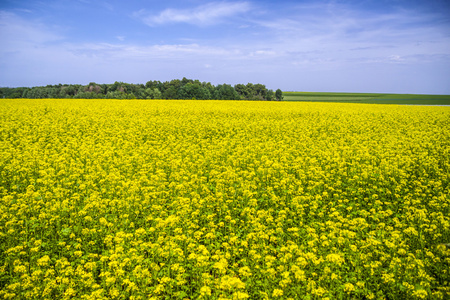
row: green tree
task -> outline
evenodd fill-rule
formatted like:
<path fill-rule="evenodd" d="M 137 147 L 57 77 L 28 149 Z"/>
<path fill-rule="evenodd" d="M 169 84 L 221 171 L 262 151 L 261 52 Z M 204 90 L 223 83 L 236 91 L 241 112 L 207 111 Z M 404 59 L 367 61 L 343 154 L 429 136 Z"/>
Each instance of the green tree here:
<path fill-rule="evenodd" d="M 277 89 L 275 93 L 275 97 L 277 101 L 279 101 L 283 100 L 284 96 L 283 98 L 282 91 L 279 89 Z"/>
<path fill-rule="evenodd" d="M 255 95 L 257 100 L 264 100 L 266 99 L 267 89 L 264 84 L 255 84 L 254 87 Z"/>
<path fill-rule="evenodd" d="M 125 85 L 123 82 L 119 82 L 117 81 L 113 84 L 109 85 L 108 92 L 113 92 L 117 91 L 122 92 L 126 92 Z"/>
<path fill-rule="evenodd" d="M 162 98 L 162 94 L 160 90 L 158 88 L 154 88 L 153 91 L 153 96 L 154 98 L 152 99 L 160 99 Z"/>
<path fill-rule="evenodd" d="M 73 98 L 76 94 L 77 90 L 76 86 L 72 85 L 65 85 L 61 87 L 60 96 L 63 98 Z"/>
<path fill-rule="evenodd" d="M 218 85 L 214 93 L 214 98 L 220 100 L 239 100 L 240 98 L 239 94 L 236 91 L 231 85 L 224 84 L 222 85 Z"/>
<path fill-rule="evenodd" d="M 274 94 L 273 89 L 272 91 L 271 89 L 267 91 L 266 96 L 266 100 L 270 101 L 274 100 L 275 96 L 275 92 Z"/>
<path fill-rule="evenodd" d="M 176 79 L 164 82 L 156 81 L 149 81 L 145 84 L 131 84 L 117 81 L 112 84 L 98 84 L 92 81 L 87 85 L 72 84 L 74 85 L 63 84 L 31 87 L 5 88 L 0 88 L 0 98 L 96 98 L 129 99 L 206 99 L 238 100 L 240 99 L 251 100 L 283 100 L 281 89 L 275 93 L 271 90 L 267 89 L 264 84 L 236 84 L 233 88 L 231 85 L 223 84 L 215 86 L 209 82 L 202 82 L 184 77 L 182 80 Z"/>
<path fill-rule="evenodd" d="M 198 99 L 202 100 L 211 99 L 211 95 L 208 90 L 207 88 L 202 87 L 201 83 L 199 82 L 195 82 L 193 83 L 189 82 L 183 86 L 179 89 L 177 93 L 178 99 Z"/>
<path fill-rule="evenodd" d="M 239 95 L 242 100 L 250 99 L 251 93 L 249 89 L 246 85 L 242 84 L 236 84 L 234 87 L 234 88 Z"/>
<path fill-rule="evenodd" d="M 145 99 L 160 99 L 161 97 L 161 92 L 156 88 L 147 88 L 146 90 L 145 88 L 142 98 Z"/>
<path fill-rule="evenodd" d="M 201 84 L 203 88 L 204 88 L 208 91 L 210 96 L 211 96 L 211 99 L 214 94 L 215 88 L 214 84 L 213 86 L 210 82 L 202 82 Z"/>

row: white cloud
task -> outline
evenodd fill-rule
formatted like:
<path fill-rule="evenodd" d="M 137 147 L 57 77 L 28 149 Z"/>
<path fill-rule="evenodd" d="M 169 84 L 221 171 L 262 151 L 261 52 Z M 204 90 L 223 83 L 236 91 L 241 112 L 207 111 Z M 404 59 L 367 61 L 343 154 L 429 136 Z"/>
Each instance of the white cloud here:
<path fill-rule="evenodd" d="M 405 60 L 399 55 L 391 55 L 390 57 L 389 55 L 389 60 L 393 61 L 394 62 L 401 62 Z"/>
<path fill-rule="evenodd" d="M 145 23 L 150 26 L 172 23 L 187 23 L 201 26 L 208 25 L 212 25 L 221 22 L 225 19 L 231 17 L 247 12 L 252 8 L 249 2 L 213 2 L 191 9 L 167 9 L 156 15 L 149 15 L 146 10 L 142 10 L 134 14 Z"/>

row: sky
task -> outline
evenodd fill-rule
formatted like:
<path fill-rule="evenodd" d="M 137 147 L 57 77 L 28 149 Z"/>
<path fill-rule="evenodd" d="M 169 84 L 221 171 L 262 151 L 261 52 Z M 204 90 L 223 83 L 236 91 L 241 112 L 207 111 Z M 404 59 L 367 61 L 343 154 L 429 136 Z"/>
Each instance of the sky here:
<path fill-rule="evenodd" d="M 367 0 L 351 1 L 327 0 L 225 1 L 183 0 L 146 1 L 60 0 L 30 1 L 19 0 L 0 0 L 0 87 L 36 86 L 62 84 L 112 83 L 116 81 L 131 83 L 145 83 L 151 80 L 168 81 L 185 77 L 215 84 L 261 83 L 274 90 L 279 88 L 285 91 L 409 93 L 432 94 L 450 94 L 450 0 Z"/>

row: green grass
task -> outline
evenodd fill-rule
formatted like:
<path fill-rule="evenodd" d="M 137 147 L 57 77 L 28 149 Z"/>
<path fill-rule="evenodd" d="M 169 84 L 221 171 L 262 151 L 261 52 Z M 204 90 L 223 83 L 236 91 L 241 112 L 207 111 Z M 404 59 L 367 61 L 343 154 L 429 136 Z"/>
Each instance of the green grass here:
<path fill-rule="evenodd" d="M 450 95 L 434 95 L 412 94 L 393 94 L 371 93 L 339 93 L 317 92 L 283 92 L 284 100 L 289 101 L 323 102 L 333 102 L 356 103 L 390 104 L 427 105 L 450 105 Z"/>

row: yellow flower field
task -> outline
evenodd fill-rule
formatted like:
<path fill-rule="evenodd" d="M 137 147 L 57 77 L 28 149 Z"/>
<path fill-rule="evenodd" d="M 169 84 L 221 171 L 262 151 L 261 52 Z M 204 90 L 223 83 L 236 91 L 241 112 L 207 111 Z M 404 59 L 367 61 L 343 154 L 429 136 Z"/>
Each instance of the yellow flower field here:
<path fill-rule="evenodd" d="M 53 100 L 1 99 L 0 107 L 0 299 L 353 299 L 450 299 L 450 107 L 440 107 L 348 104 L 223 101 L 180 101 Z"/>

